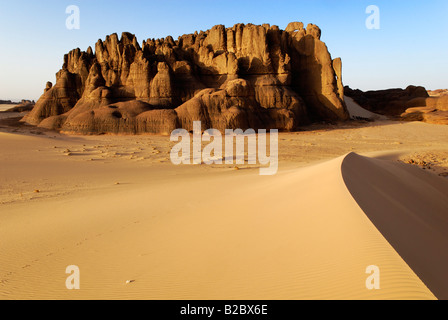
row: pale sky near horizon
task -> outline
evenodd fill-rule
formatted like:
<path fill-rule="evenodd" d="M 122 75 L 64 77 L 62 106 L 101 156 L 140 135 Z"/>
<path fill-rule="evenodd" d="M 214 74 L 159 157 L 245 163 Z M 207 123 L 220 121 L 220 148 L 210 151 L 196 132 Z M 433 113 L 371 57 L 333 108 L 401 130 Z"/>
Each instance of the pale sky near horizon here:
<path fill-rule="evenodd" d="M 333 58 L 341 56 L 343 63 L 343 81 L 345 85 L 364 90 L 371 90 L 398 87 L 403 88 L 411 84 L 424 86 L 428 89 L 448 88 L 447 76 L 448 72 L 448 0 L 417 1 L 413 0 L 303 0 L 286 1 L 246 0 L 209 1 L 199 0 L 186 1 L 178 0 L 128 1 L 82 0 L 46 0 L 42 1 L 20 0 L 0 0 L 0 99 L 38 99 L 43 92 L 46 81 L 55 82 L 55 73 L 61 68 L 64 54 L 76 47 L 86 50 L 89 45 L 93 47 L 98 39 L 115 32 L 119 34 L 126 31 L 136 34 L 139 42 L 148 38 L 160 38 L 170 35 L 176 39 L 180 35 L 208 29 L 217 24 L 223 24 L 228 27 L 237 23 L 272 24 L 284 29 L 291 20 L 317 24 L 322 30 L 322 40 L 326 43 Z M 80 30 L 67 30 L 66 25 L 66 7 L 74 4 L 80 8 Z M 370 5 L 376 5 L 380 10 L 380 30 L 367 30 L 365 23 L 368 16 L 365 9 Z"/>

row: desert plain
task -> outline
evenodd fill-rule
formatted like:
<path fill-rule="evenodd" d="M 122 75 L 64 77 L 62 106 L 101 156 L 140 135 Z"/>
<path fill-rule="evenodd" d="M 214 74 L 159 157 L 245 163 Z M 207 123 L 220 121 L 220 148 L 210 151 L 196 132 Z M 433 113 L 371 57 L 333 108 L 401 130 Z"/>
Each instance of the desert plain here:
<path fill-rule="evenodd" d="M 385 120 L 368 121 L 350 121 L 338 124 L 315 124 L 297 132 L 279 133 L 279 166 L 277 175 L 259 176 L 258 165 L 174 165 L 170 160 L 170 150 L 174 144 L 167 135 L 68 135 L 17 123 L 17 114 L 3 114 L 0 130 L 0 244 L 0 299 L 431 299 L 447 297 L 446 259 L 448 198 L 448 126 L 434 124 Z M 66 267 L 74 264 L 80 269 L 80 290 L 68 290 Z M 380 269 L 380 289 L 368 290 L 366 268 L 373 265 Z"/>

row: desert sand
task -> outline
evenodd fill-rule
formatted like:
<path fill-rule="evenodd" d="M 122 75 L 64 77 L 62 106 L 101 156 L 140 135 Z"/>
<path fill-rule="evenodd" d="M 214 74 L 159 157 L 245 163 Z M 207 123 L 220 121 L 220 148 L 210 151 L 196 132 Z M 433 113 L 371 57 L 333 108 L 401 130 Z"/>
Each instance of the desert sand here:
<path fill-rule="evenodd" d="M 279 134 L 279 172 L 273 176 L 260 176 L 257 165 L 173 165 L 168 158 L 172 144 L 168 136 L 156 135 L 124 136 L 70 136 L 23 126 L 15 128 L 3 126 L 0 133 L 0 299 L 357 299 L 448 299 L 447 251 L 448 186 L 448 127 L 418 122 L 395 122 L 386 120 L 373 122 L 350 122 L 336 126 L 314 125 L 301 132 Z M 366 267 L 374 264 L 380 268 L 380 290 L 366 290 Z M 74 264 L 80 268 L 80 290 L 67 290 L 65 268 Z"/>
<path fill-rule="evenodd" d="M 15 106 L 16 105 L 6 104 L 0 104 L 0 112 L 5 111 Z"/>

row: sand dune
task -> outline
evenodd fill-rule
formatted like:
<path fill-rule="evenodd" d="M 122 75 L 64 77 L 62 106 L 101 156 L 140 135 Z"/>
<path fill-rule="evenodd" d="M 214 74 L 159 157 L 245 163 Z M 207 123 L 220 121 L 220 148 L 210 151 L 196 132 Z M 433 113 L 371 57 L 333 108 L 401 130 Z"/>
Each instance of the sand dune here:
<path fill-rule="evenodd" d="M 199 166 L 174 166 L 169 160 L 170 141 L 162 136 L 66 136 L 50 132 L 34 134 L 25 127 L 18 128 L 20 134 L 0 133 L 0 298 L 9 299 L 37 298 L 185 299 L 189 298 L 216 299 L 424 299 L 443 298 L 446 288 L 443 270 L 445 265 L 443 247 L 446 240 L 441 232 L 446 229 L 446 178 L 436 177 L 446 172 L 448 127 L 419 123 L 400 123 L 387 121 L 331 127 L 316 127 L 310 131 L 279 134 L 279 174 L 269 177 L 258 176 L 258 166 L 241 166 L 236 171 L 233 165 Z M 66 290 L 67 265 L 78 265 L 81 272 L 81 290 Z M 379 266 L 381 274 L 379 290 L 366 290 L 366 268 L 369 264 Z M 426 173 L 416 164 L 426 160 Z M 353 155 L 352 150 L 375 159 Z M 415 165 L 400 165 L 398 158 Z M 386 228 L 390 219 L 393 229 Z"/>
<path fill-rule="evenodd" d="M 358 104 L 351 98 L 347 96 L 343 96 L 351 119 L 359 119 L 380 120 L 387 120 L 387 117 L 379 114 L 374 113 L 362 107 Z"/>
<path fill-rule="evenodd" d="M 253 170 L 222 172 L 200 176 L 182 174 L 166 178 L 163 182 L 146 184 L 60 200 L 56 199 L 4 207 L 0 217 L 1 269 L 0 298 L 57 298 L 214 299 L 435 299 L 434 295 L 400 256 L 401 246 L 395 250 L 368 217 L 372 218 L 370 210 L 361 211 L 366 201 L 353 192 L 352 177 L 359 172 L 378 170 L 392 166 L 389 162 L 365 159 L 352 154 L 302 169 L 286 170 L 273 177 L 261 177 Z M 65 267 L 73 264 L 79 266 L 81 273 L 81 290 L 66 290 L 65 285 Z M 381 271 L 381 290 L 367 290 L 365 286 L 367 275 L 365 271 L 368 265 L 377 265 Z M 424 231 L 439 230 L 438 220 L 428 220 Z M 392 186 L 401 176 L 387 176 L 380 182 Z M 371 193 L 372 185 L 356 185 L 362 194 Z M 446 194 L 441 201 L 438 210 L 445 209 Z M 382 206 L 378 206 L 379 215 L 389 212 Z M 375 202 L 386 201 L 376 194 Z M 424 193 L 430 201 L 437 196 Z M 435 232 L 433 241 L 441 241 Z"/>
<path fill-rule="evenodd" d="M 448 233 L 448 181 L 412 166 L 364 157 L 352 153 L 343 159 L 342 170 L 343 178 L 351 194 L 369 218 L 397 251 L 438 298 L 448 299 Z"/>

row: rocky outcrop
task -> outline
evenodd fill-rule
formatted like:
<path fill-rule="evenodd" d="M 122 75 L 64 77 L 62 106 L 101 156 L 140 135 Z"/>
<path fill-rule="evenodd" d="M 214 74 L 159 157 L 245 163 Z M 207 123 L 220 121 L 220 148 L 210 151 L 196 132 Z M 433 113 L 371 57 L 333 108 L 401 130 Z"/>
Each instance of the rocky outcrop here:
<path fill-rule="evenodd" d="M 372 112 L 388 116 L 398 117 L 409 107 L 408 102 L 417 98 L 425 98 L 430 97 L 424 87 L 416 86 L 409 86 L 405 89 L 392 89 L 369 91 L 364 92 L 360 90 L 354 90 L 348 87 L 344 88 L 345 95 L 352 98 L 357 103 L 364 108 Z"/>
<path fill-rule="evenodd" d="M 34 108 L 35 104 L 36 103 L 30 102 L 28 99 L 27 102 L 23 102 L 25 100 L 22 100 L 22 102 L 18 104 L 16 106 L 6 110 L 5 112 L 26 112 L 30 111 Z"/>
<path fill-rule="evenodd" d="M 1 112 L 25 112 L 30 111 L 34 108 L 35 104 L 35 102 L 34 101 L 22 99 L 20 103 L 14 103 L 9 100 L 0 100 L 0 104 L 12 105 L 14 106 L 10 108 L 5 110 L 6 111 L 0 111 Z M 5 102 L 6 103 L 1 103 L 1 102 Z"/>
<path fill-rule="evenodd" d="M 323 120 L 346 120 L 348 116 L 343 98 L 342 65 L 340 58 L 333 60 L 326 46 L 320 39 L 321 29 L 310 23 L 305 29 L 302 23 L 292 22 L 284 31 L 275 26 L 266 25 L 237 24 L 229 29 L 220 24 L 208 30 L 182 36 L 175 40 L 170 36 L 163 39 L 148 39 L 140 46 L 135 36 L 129 33 L 123 33 L 120 39 L 115 33 L 96 43 L 95 52 L 89 47 L 86 52 L 76 49 L 65 55 L 62 69 L 57 73 L 55 86 L 48 82 L 43 94 L 33 109 L 23 120 L 31 124 L 69 132 L 90 133 L 168 133 L 175 128 L 183 127 L 190 130 L 194 120 L 201 120 L 204 127 L 222 130 L 226 128 L 276 128 L 282 130 L 293 130 L 300 125 Z"/>
<path fill-rule="evenodd" d="M 0 100 L 0 104 L 17 104 L 15 103 L 10 100 Z"/>
<path fill-rule="evenodd" d="M 353 90 L 345 86 L 345 94 L 350 97 L 360 105 L 365 108 L 373 112 L 393 117 L 398 120 L 415 121 L 422 121 L 437 124 L 448 124 L 448 95 L 444 95 L 443 90 L 437 91 L 438 95 L 430 96 L 424 87 L 416 86 L 409 86 L 405 89 L 393 89 L 364 92 L 360 90 Z"/>
<path fill-rule="evenodd" d="M 438 97 L 448 95 L 448 89 L 439 89 L 435 90 L 427 90 L 429 95 L 429 96 L 434 97 Z"/>
<path fill-rule="evenodd" d="M 411 100 L 407 103 L 407 108 L 405 112 L 400 115 L 404 120 L 413 121 L 423 121 L 428 123 L 441 124 L 448 125 L 448 95 L 442 95 L 438 97 L 418 98 Z"/>

